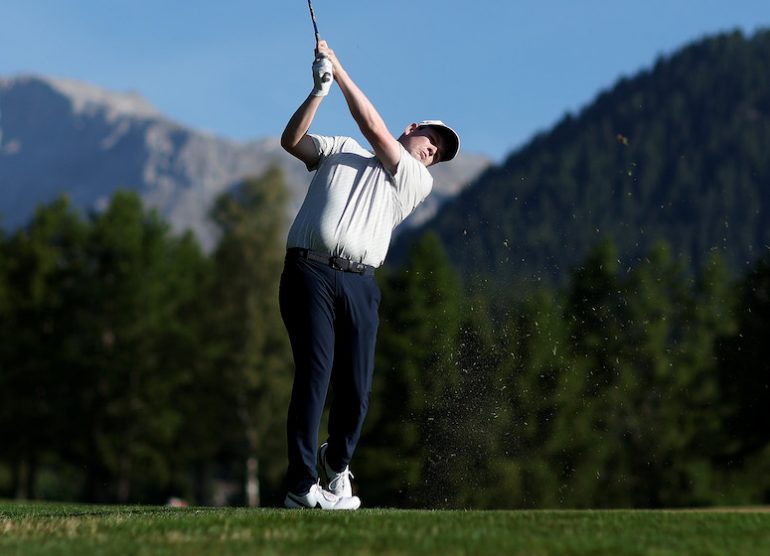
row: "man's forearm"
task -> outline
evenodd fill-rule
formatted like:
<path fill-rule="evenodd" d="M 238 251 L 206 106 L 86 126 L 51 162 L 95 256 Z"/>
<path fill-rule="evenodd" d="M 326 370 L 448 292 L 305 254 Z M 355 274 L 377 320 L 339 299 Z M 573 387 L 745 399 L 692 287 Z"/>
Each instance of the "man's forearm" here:
<path fill-rule="evenodd" d="M 340 68 L 335 71 L 335 78 L 339 87 L 343 94 L 352 116 L 356 122 L 363 135 L 371 142 L 372 140 L 371 134 L 387 133 L 388 131 L 385 123 L 371 102 L 345 71 L 346 70 Z"/>
<path fill-rule="evenodd" d="M 373 148 L 376 156 L 384 166 L 391 172 L 395 172 L 400 158 L 400 150 L 397 142 L 388 129 L 384 121 L 371 102 L 342 68 L 335 68 L 335 78 L 345 98 L 351 114 L 358 125 L 361 132 Z"/>
<path fill-rule="evenodd" d="M 290 152 L 295 148 L 300 141 L 307 133 L 323 98 L 311 94 L 300 106 L 291 117 L 281 137 L 281 144 L 283 148 Z"/>

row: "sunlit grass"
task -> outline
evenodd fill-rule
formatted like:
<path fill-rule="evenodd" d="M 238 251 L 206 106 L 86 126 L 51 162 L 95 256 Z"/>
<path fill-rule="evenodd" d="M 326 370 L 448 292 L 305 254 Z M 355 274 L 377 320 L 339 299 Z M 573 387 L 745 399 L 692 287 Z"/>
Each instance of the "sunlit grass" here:
<path fill-rule="evenodd" d="M 624 555 L 749 555 L 770 553 L 770 514 L 762 511 L 519 511 L 416 511 L 373 509 L 345 512 L 193 508 L 0 503 L 0 554 L 147 554 L 362 554 L 451 554 L 592 555 L 601 554 Z"/>

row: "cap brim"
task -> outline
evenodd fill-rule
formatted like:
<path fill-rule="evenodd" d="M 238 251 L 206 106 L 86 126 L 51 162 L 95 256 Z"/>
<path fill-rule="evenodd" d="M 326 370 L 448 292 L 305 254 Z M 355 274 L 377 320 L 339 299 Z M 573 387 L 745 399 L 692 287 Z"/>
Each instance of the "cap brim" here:
<path fill-rule="evenodd" d="M 444 143 L 439 162 L 444 162 L 452 160 L 458 154 L 460 143 L 460 138 L 456 131 L 442 122 L 438 121 L 425 121 L 418 124 L 418 127 L 431 127 L 440 133 L 444 141 Z"/>

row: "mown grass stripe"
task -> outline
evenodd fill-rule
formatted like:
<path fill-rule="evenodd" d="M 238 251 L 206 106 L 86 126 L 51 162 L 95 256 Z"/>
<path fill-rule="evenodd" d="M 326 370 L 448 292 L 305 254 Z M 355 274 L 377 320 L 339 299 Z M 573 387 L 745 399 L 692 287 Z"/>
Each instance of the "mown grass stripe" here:
<path fill-rule="evenodd" d="M 770 513 L 759 511 L 434 511 L 367 509 L 354 512 L 228 508 L 176 508 L 0 503 L 0 554 L 49 555 L 67 554 L 144 555 L 188 554 L 360 554 L 433 554 L 612 555 L 750 555 L 770 553 Z"/>

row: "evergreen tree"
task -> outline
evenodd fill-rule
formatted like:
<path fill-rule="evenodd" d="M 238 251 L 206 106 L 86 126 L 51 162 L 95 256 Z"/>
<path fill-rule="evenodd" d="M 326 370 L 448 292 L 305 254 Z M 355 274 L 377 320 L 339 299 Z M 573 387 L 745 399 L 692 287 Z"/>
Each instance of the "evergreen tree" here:
<path fill-rule="evenodd" d="M 560 404 L 553 436 L 549 439 L 555 473 L 562 472 L 560 502 L 568 505 L 645 507 L 708 504 L 715 500 L 715 486 L 711 463 L 719 445 L 720 425 L 714 339 L 730 328 L 727 272 L 717 257 L 713 259 L 695 282 L 688 275 L 685 265 L 674 259 L 668 245 L 660 244 L 623 279 L 619 277 L 612 250 L 605 246 L 577 272 L 569 295 L 568 312 L 575 326 L 569 370 L 561 376 L 559 387 Z"/>
<path fill-rule="evenodd" d="M 754 503 L 767 503 L 770 499 L 770 482 L 767 478 L 770 473 L 770 415 L 770 334 L 768 326 L 770 319 L 770 256 L 765 256 L 756 265 L 740 286 L 737 307 L 736 329 L 719 340 L 718 344 L 720 397 L 720 405 L 724 411 L 724 445 L 721 456 L 718 460 L 719 467 L 726 476 L 725 489 L 730 493 L 724 499 L 731 503 L 748 501 Z"/>
<path fill-rule="evenodd" d="M 236 438 L 229 438 L 236 453 L 242 458 L 244 474 L 247 478 L 245 501 L 252 506 L 261 503 L 258 475 L 268 480 L 267 499 L 279 496 L 281 478 L 284 471 L 286 451 L 284 425 L 291 384 L 291 351 L 278 308 L 278 288 L 285 253 L 286 213 L 287 194 L 283 176 L 279 168 L 272 168 L 259 179 L 247 179 L 233 191 L 217 200 L 212 217 L 223 233 L 214 254 L 215 276 L 210 295 L 212 306 L 210 318 L 211 333 L 216 343 L 215 372 L 220 382 L 221 404 L 232 414 L 223 416 L 222 426 L 230 426 L 234 417 L 238 424 Z"/>
<path fill-rule="evenodd" d="M 617 486 L 617 495 L 627 497 L 633 505 L 643 507 L 681 504 L 687 495 L 681 485 L 693 481 L 686 464 L 696 454 L 688 454 L 692 435 L 697 432 L 690 425 L 696 414 L 681 411 L 689 405 L 685 391 L 703 370 L 687 363 L 693 347 L 685 336 L 691 303 L 687 277 L 682 264 L 674 260 L 669 246 L 660 244 L 633 271 L 624 289 L 629 303 L 629 320 L 624 357 L 626 371 L 630 376 L 623 419 L 626 448 L 619 462 L 619 469 L 627 480 Z"/>
<path fill-rule="evenodd" d="M 66 198 L 61 198 L 50 205 L 39 207 L 29 225 L 13 234 L 4 245 L 5 292 L 2 297 L 3 327 L 2 369 L 0 373 L 0 427 L 7 432 L 0 446 L 0 459 L 8 461 L 12 469 L 14 496 L 21 498 L 35 498 L 37 494 L 37 473 L 44 460 L 50 457 L 59 445 L 67 423 L 61 419 L 70 407 L 68 369 L 61 362 L 71 325 L 65 310 L 68 290 L 73 284 L 73 267 L 82 248 L 85 227 L 81 219 L 71 208 Z"/>
<path fill-rule="evenodd" d="M 481 298 L 472 298 L 462 304 L 464 312 L 458 339 L 457 366 L 461 372 L 458 385 L 448 393 L 448 405 L 453 408 L 452 418 L 442 422 L 447 431 L 448 456 L 445 463 L 449 480 L 447 497 L 443 505 L 461 508 L 500 508 L 520 505 L 520 462 L 510 457 L 510 435 L 515 433 L 511 408 L 508 402 L 510 379 L 506 374 L 502 361 L 508 353 L 509 347 L 500 345 L 495 321 L 489 318 L 491 310 Z"/>
<path fill-rule="evenodd" d="M 554 447 L 548 443 L 554 434 L 554 426 L 562 398 L 574 401 L 570 392 L 576 373 L 570 373 L 571 349 L 568 323 L 564 320 L 561 302 L 555 292 L 540 290 L 518 303 L 511 312 L 503 336 L 501 374 L 504 378 L 503 387 L 508 411 L 503 441 L 505 457 L 512 472 L 509 478 L 508 505 L 519 507 L 546 507 L 558 505 L 560 488 L 558 466 L 563 465 L 561 453 L 553 454 Z"/>
<path fill-rule="evenodd" d="M 467 286 L 482 279 L 503 292 L 514 283 L 521 298 L 544 284 L 564 287 L 570 279 L 569 269 L 581 263 L 603 235 L 612 235 L 625 269 L 643 258 L 658 241 L 667 241 L 695 275 L 715 248 L 720 250 L 731 273 L 744 272 L 746 261 L 755 261 L 770 241 L 770 166 L 766 162 L 765 146 L 770 142 L 770 129 L 765 125 L 770 87 L 770 30 L 761 30 L 746 38 L 739 31 L 706 38 L 658 60 L 653 67 L 621 80 L 577 114 L 570 115 L 489 170 L 421 228 L 398 236 L 392 250 L 393 261 L 402 257 L 414 238 L 431 229 L 437 234 Z"/>
<path fill-rule="evenodd" d="M 720 503 L 722 489 L 714 464 L 725 446 L 725 410 L 720 399 L 718 347 L 719 339 L 735 332 L 735 291 L 726 265 L 721 255 L 716 251 L 707 261 L 696 277 L 693 284 L 688 284 L 687 301 L 681 313 L 681 341 L 674 348 L 676 372 L 669 412 L 674 419 L 666 424 L 666 428 L 679 430 L 678 449 L 672 465 L 665 469 L 667 478 L 663 486 L 662 501 L 663 505 L 702 505 Z"/>
<path fill-rule="evenodd" d="M 183 350 L 192 347 L 185 324 L 178 319 L 198 295 L 195 270 L 183 266 L 180 262 L 189 263 L 191 252 L 198 261 L 202 256 L 189 237 L 180 239 L 172 237 L 168 226 L 153 212 L 145 212 L 137 194 L 120 191 L 115 195 L 106 211 L 95 216 L 87 248 L 88 271 L 80 290 L 81 304 L 73 313 L 73 321 L 81 334 L 75 358 L 78 364 L 79 410 L 74 421 L 81 432 L 75 455 L 88 469 L 86 495 L 89 500 L 142 500 L 161 495 L 156 489 L 170 482 L 173 458 L 172 448 L 183 419 L 178 397 L 179 390 L 190 378 L 190 357 Z"/>
<path fill-rule="evenodd" d="M 449 479 L 452 451 L 451 430 L 458 422 L 459 409 L 453 401 L 461 382 L 457 358 L 457 350 L 462 312 L 459 282 L 435 236 L 427 235 L 412 247 L 406 268 L 382 280 L 383 300 L 380 318 L 373 399 L 359 450 L 360 474 L 373 488 L 370 495 L 382 503 L 405 505 L 442 505 L 452 497 Z"/>
<path fill-rule="evenodd" d="M 168 494 L 185 498 L 199 504 L 211 504 L 210 476 L 221 446 L 222 433 L 220 416 L 224 410 L 222 396 L 217 395 L 219 384 L 216 363 L 217 346 L 212 334 L 212 326 L 208 317 L 212 307 L 211 290 L 214 278 L 214 269 L 211 257 L 203 255 L 197 242 L 188 234 L 183 237 L 178 245 L 174 279 L 185 282 L 188 286 L 182 290 L 194 294 L 179 305 L 176 317 L 173 347 L 166 352 L 174 357 L 177 365 L 185 369 L 185 380 L 180 384 L 175 396 L 175 404 L 181 414 L 181 423 L 169 452 L 171 472 Z M 238 423 L 227 423 L 226 428 L 236 428 Z"/>
<path fill-rule="evenodd" d="M 616 502 L 614 483 L 628 479 L 616 470 L 616 460 L 628 438 L 622 417 L 628 409 L 623 401 L 633 387 L 633 375 L 626 372 L 620 357 L 624 349 L 628 316 L 627 301 L 622 291 L 618 275 L 617 253 L 613 242 L 606 240 L 597 246 L 584 264 L 576 269 L 568 291 L 565 312 L 570 342 L 570 359 L 568 368 L 562 373 L 557 390 L 559 411 L 555 417 L 554 430 L 546 448 L 559 484 L 559 503 L 569 506 L 611 505 Z"/>

